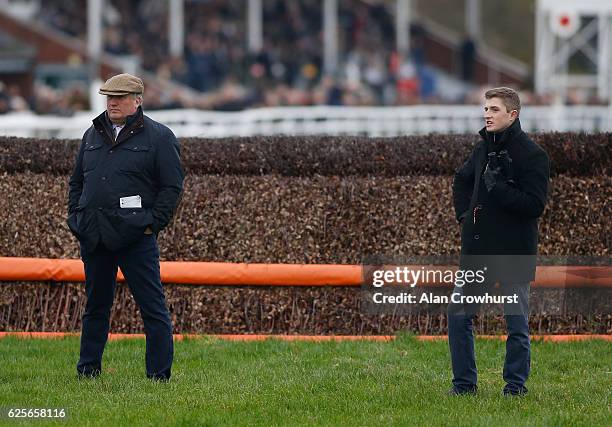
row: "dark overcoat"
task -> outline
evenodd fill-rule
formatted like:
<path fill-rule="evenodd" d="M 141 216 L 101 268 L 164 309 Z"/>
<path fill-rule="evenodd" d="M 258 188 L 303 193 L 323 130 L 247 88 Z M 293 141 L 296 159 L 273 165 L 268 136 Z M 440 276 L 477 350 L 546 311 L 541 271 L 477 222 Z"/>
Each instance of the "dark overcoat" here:
<path fill-rule="evenodd" d="M 474 148 L 470 156 L 455 174 L 453 185 L 453 200 L 457 220 L 462 223 L 461 242 L 462 268 L 475 267 L 470 261 L 479 256 L 489 256 L 498 257 L 497 264 L 505 264 L 505 279 L 513 281 L 530 281 L 534 279 L 538 238 L 538 219 L 543 213 L 547 199 L 549 176 L 549 159 L 545 151 L 523 132 L 518 119 L 503 132 L 498 134 L 489 133 L 484 128 L 480 131 L 481 139 Z M 486 165 L 493 156 L 497 158 L 503 174 L 491 191 L 487 190 L 483 177 Z M 497 281 L 502 277 L 492 277 Z"/>
<path fill-rule="evenodd" d="M 93 251 L 100 241 L 110 250 L 118 250 L 135 242 L 141 238 L 148 226 L 156 234 L 168 224 L 179 201 L 183 186 L 184 173 L 181 165 L 179 145 L 175 136 L 170 129 L 144 115 L 140 106 L 136 113 L 128 117 L 125 125 L 115 140 L 111 123 L 105 112 L 94 119 L 93 124 L 84 134 L 72 175 L 69 181 L 69 212 L 67 220 L 70 229 L 79 240 L 83 250 Z M 139 196 L 141 207 L 122 208 L 119 203 L 121 198 Z"/>

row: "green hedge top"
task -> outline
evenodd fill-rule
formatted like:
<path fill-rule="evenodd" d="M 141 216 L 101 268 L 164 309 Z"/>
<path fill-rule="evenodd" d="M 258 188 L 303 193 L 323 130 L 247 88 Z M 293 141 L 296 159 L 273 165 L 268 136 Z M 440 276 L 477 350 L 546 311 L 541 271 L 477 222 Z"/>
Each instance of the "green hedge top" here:
<path fill-rule="evenodd" d="M 196 138 L 180 139 L 183 162 L 187 173 L 222 175 L 254 175 L 277 174 L 285 176 L 351 176 L 452 175 L 468 156 L 479 137 L 475 135 L 448 135 L 433 134 L 424 136 L 410 136 L 393 138 L 288 136 L 212 139 Z M 585 134 L 581 133 L 547 133 L 533 135 L 534 140 L 546 150 L 551 160 L 551 173 L 578 176 L 609 175 L 611 165 L 612 133 Z M 43 140 L 8 137 L 0 137 L 0 173 L 10 173 L 28 171 L 58 175 L 70 175 L 80 140 Z"/>

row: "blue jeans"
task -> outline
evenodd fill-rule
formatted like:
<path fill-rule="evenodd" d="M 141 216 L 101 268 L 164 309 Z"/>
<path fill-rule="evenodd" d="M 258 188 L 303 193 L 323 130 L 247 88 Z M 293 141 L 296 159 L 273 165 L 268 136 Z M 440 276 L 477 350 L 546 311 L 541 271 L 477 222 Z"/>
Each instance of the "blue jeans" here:
<path fill-rule="evenodd" d="M 82 330 L 80 352 L 80 358 L 77 365 L 77 372 L 87 375 L 95 375 L 101 373 L 102 357 L 110 326 L 110 314 L 115 294 L 117 269 L 120 267 L 126 279 L 132 294 L 138 306 L 143 320 L 146 338 L 146 372 L 148 377 L 160 379 L 170 379 L 173 358 L 173 349 L 172 326 L 160 278 L 159 255 L 155 234 L 145 235 L 135 244 L 117 251 L 110 251 L 100 244 L 92 253 L 81 250 L 81 256 L 85 266 L 87 303 L 82 319 Z"/>
<path fill-rule="evenodd" d="M 517 295 L 518 304 L 504 304 L 504 311 L 508 335 L 506 343 L 506 354 L 503 375 L 507 389 L 514 391 L 522 390 L 529 375 L 530 367 L 530 343 L 528 315 L 529 282 L 519 284 L 502 284 L 503 295 Z M 453 375 L 453 384 L 456 389 L 463 391 L 472 389 L 477 383 L 477 370 L 474 349 L 473 318 L 480 304 L 463 304 L 451 302 L 448 307 L 448 333 Z M 467 285 L 462 288 L 457 288 L 453 291 L 465 295 L 480 295 L 491 290 L 493 284 L 487 285 Z"/>

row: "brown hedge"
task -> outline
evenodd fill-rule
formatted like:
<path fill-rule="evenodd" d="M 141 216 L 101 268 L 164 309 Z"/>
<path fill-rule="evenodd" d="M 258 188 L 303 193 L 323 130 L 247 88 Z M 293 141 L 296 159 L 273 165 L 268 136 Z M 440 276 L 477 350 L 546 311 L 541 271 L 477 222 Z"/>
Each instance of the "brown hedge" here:
<path fill-rule="evenodd" d="M 450 188 L 453 172 L 469 153 L 474 136 L 435 136 L 392 139 L 334 138 L 247 138 L 236 140 L 183 140 L 183 157 L 188 173 L 183 200 L 173 223 L 160 236 L 161 259 L 174 260 L 304 263 L 360 263 L 365 255 L 456 255 L 459 250 L 459 230 L 453 218 Z M 240 288 L 168 286 L 167 293 L 177 332 L 230 333 L 391 333 L 404 328 L 421 333 L 445 333 L 445 314 L 423 314 L 411 317 L 367 316 L 359 312 L 358 290 L 343 288 Z M 78 246 L 65 225 L 67 182 L 79 141 L 40 141 L 0 137 L 0 256 L 78 257 Z M 608 225 L 612 185 L 609 174 L 611 134 L 548 134 L 535 137 L 550 154 L 555 175 L 551 182 L 551 199 L 540 223 L 540 254 L 567 256 L 610 256 L 611 233 Z M 78 330 L 84 299 L 81 285 L 5 284 L 0 285 L 0 330 Z M 553 316 L 537 312 L 531 319 L 533 333 L 610 333 L 610 317 Z M 125 287 L 120 287 L 114 312 L 113 332 L 141 332 L 141 323 Z M 498 316 L 482 316 L 476 326 L 480 333 L 503 332 L 503 320 Z"/>
<path fill-rule="evenodd" d="M 365 255 L 407 256 L 424 255 L 453 255 L 459 252 L 459 230 L 452 211 L 450 177 L 431 176 L 373 177 L 288 177 L 267 175 L 263 176 L 190 176 L 186 179 L 184 196 L 173 223 L 160 235 L 159 241 L 162 259 L 170 260 L 293 263 L 360 263 Z M 0 174 L 0 211 L 3 219 L 0 223 L 0 256 L 78 258 L 78 245 L 65 226 L 67 177 L 29 173 Z M 558 176 L 551 180 L 551 197 L 540 223 L 540 253 L 544 255 L 609 256 L 612 239 L 609 224 L 610 201 L 612 197 L 612 177 L 606 176 L 582 178 Z"/>
<path fill-rule="evenodd" d="M 401 330 L 408 330 L 421 334 L 447 334 L 445 308 L 406 315 L 368 315 L 361 312 L 359 288 L 233 287 L 199 287 L 172 285 L 166 287 L 166 294 L 175 333 L 241 334 L 246 333 L 269 334 L 392 334 Z M 0 331 L 79 331 L 85 303 L 83 284 L 66 284 L 62 285 L 11 283 L 0 286 Z M 538 301 L 549 303 L 552 298 L 563 300 L 563 291 L 546 291 L 541 294 L 532 291 L 530 325 L 533 334 L 612 333 L 612 316 L 574 314 L 561 316 L 538 309 Z M 125 285 L 119 285 L 111 318 L 111 331 L 117 333 L 143 333 L 143 327 L 133 299 Z M 495 334 L 506 331 L 503 316 L 483 313 L 475 320 L 475 331 L 482 334 Z"/>
<path fill-rule="evenodd" d="M 465 160 L 479 137 L 475 135 L 441 135 L 433 134 L 425 136 L 409 136 L 394 138 L 341 137 L 258 137 L 215 139 L 203 139 L 187 138 L 181 140 L 184 165 L 188 173 L 202 175 L 259 175 L 276 174 L 286 176 L 353 176 L 451 175 Z M 532 135 L 534 139 L 547 151 L 551 159 L 552 175 L 587 176 L 608 175 L 610 171 L 610 156 L 612 152 L 612 134 L 548 133 Z M 0 172 L 14 173 L 27 171 L 60 175 L 65 175 L 71 172 L 80 140 L 43 140 L 0 137 Z"/>

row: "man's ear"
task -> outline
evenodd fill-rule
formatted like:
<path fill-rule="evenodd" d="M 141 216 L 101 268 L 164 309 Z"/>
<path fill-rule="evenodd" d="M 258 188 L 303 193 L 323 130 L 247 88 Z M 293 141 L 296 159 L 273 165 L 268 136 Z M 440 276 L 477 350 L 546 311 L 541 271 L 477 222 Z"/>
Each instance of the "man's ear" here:
<path fill-rule="evenodd" d="M 517 118 L 519 114 L 517 110 L 512 110 L 511 113 L 511 117 L 513 120 L 517 120 L 515 119 Z"/>

